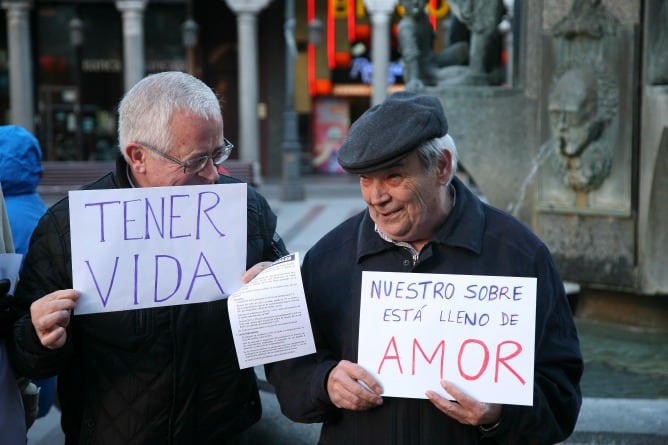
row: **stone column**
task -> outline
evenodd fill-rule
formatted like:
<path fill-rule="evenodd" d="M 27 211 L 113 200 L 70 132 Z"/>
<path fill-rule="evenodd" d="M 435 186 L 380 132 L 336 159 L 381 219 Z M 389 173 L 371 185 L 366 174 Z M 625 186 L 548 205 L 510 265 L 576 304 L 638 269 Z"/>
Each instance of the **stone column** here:
<path fill-rule="evenodd" d="M 371 105 L 375 105 L 381 102 L 387 97 L 388 81 L 388 76 L 390 53 L 390 21 L 391 15 L 396 5 L 396 0 L 364 0 L 366 6 L 371 16 L 372 28 L 372 58 L 373 66 L 372 89 L 372 100 Z"/>
<path fill-rule="evenodd" d="M 301 150 L 298 132 L 298 116 L 294 104 L 295 79 L 294 72 L 294 66 L 297 55 L 297 49 L 294 37 L 295 16 L 294 7 L 294 0 L 285 0 L 285 13 L 284 34 L 286 47 L 285 52 L 285 104 L 283 116 L 284 134 L 282 149 L 283 156 L 282 165 L 281 199 L 285 201 L 299 201 L 304 199 L 304 187 L 300 178 Z"/>
<path fill-rule="evenodd" d="M 131 87 L 145 76 L 144 38 L 143 19 L 143 15 L 147 0 L 122 0 L 115 2 L 116 8 L 122 13 L 123 31 L 123 44 L 124 62 L 123 66 L 124 76 L 124 85 L 125 91 L 128 91 Z"/>
<path fill-rule="evenodd" d="M 259 123 L 257 108 L 259 100 L 257 22 L 256 17 L 259 11 L 266 7 L 271 0 L 225 0 L 227 6 L 236 13 L 238 30 L 239 102 L 240 138 L 239 144 L 240 150 L 240 159 L 253 163 L 254 176 L 256 183 L 260 184 L 260 154 Z"/>
<path fill-rule="evenodd" d="M 31 50 L 31 39 L 29 23 L 29 11 L 32 6 L 32 0 L 6 1 L 2 3 L 2 7 L 7 10 L 7 35 L 9 55 L 9 79 L 11 123 L 23 127 L 33 134 L 35 121 L 34 108 L 33 76 Z"/>

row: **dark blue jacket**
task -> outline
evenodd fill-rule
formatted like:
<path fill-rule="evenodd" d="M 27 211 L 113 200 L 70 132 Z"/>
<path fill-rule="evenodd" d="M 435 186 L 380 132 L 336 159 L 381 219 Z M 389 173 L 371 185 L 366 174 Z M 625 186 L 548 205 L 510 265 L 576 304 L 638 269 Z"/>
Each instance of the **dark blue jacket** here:
<path fill-rule="evenodd" d="M 317 354 L 265 366 L 269 380 L 274 385 L 283 412 L 291 419 L 301 422 L 323 422 L 320 443 L 324 445 L 432 445 L 494 443 L 517 444 L 547 444 L 561 441 L 573 432 L 581 403 L 579 383 L 583 367 L 576 330 L 562 282 L 545 245 L 516 219 L 482 202 L 455 177 L 456 205 L 442 226 L 422 251 L 415 266 L 409 251 L 383 240 L 374 231 L 374 224 L 366 210 L 341 224 L 326 235 L 305 255 L 302 270 L 305 291 L 316 342 Z M 357 361 L 362 271 L 376 271 L 537 277 L 537 311 L 536 315 L 534 393 L 533 407 L 504 405 L 501 423 L 494 437 L 483 439 L 477 428 L 460 424 L 439 411 L 427 400 L 386 397 L 383 406 L 364 412 L 337 409 L 331 402 L 325 389 L 328 372 L 341 360 Z"/>

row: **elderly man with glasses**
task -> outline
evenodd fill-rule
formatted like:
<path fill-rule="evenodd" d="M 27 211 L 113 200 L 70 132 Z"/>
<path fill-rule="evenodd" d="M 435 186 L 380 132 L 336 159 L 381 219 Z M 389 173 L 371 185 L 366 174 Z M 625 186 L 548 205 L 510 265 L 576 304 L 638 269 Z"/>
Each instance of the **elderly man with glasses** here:
<path fill-rule="evenodd" d="M 39 224 L 33 236 L 16 294 L 31 310 L 15 324 L 10 350 L 18 372 L 33 377 L 58 376 L 58 391 L 62 413 L 61 424 L 68 444 L 84 443 L 105 444 L 234 444 L 243 442 L 243 432 L 261 417 L 261 406 L 254 369 L 239 370 L 225 300 L 204 303 L 72 316 L 79 294 L 72 286 L 69 201 L 64 199 L 50 208 Z M 217 168 L 229 155 L 233 146 L 225 137 L 219 100 L 211 89 L 198 79 L 182 72 L 164 72 L 146 77 L 129 90 L 120 103 L 118 132 L 120 152 L 116 170 L 84 188 L 103 189 L 236 183 L 241 181 L 218 174 Z M 266 262 L 275 260 L 287 253 L 284 243 L 276 233 L 276 217 L 263 197 L 248 186 L 247 191 L 247 239 L 246 278 L 253 276 Z"/>

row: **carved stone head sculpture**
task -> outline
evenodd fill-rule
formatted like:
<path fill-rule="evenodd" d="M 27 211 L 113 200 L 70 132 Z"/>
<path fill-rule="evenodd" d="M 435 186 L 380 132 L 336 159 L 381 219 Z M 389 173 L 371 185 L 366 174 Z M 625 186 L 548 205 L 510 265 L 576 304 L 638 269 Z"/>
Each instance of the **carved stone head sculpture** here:
<path fill-rule="evenodd" d="M 577 191 L 590 191 L 598 188 L 609 174 L 612 160 L 612 150 L 602 139 L 606 125 L 606 119 L 602 118 L 608 113 L 602 113 L 599 105 L 601 92 L 598 85 L 597 77 L 593 71 L 579 68 L 570 68 L 558 78 L 550 94 L 548 108 L 550 119 L 550 124 L 563 181 L 568 186 Z"/>

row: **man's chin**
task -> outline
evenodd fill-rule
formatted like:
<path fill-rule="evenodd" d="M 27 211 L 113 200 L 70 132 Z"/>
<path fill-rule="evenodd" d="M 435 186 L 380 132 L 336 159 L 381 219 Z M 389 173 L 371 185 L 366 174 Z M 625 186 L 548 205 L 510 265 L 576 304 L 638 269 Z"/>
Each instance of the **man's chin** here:
<path fill-rule="evenodd" d="M 391 239 L 395 241 L 406 241 L 407 238 L 406 233 L 399 225 L 391 224 L 377 224 L 380 231 L 385 235 Z"/>

